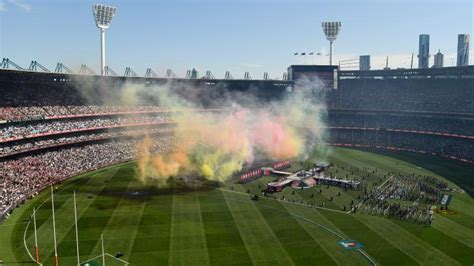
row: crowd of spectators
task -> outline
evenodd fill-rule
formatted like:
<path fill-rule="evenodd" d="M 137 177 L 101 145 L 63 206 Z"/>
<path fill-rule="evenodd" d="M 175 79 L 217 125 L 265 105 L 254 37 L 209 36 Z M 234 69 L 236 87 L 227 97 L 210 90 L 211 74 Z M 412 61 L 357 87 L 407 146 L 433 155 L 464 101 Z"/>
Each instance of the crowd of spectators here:
<path fill-rule="evenodd" d="M 70 82 L 55 82 L 49 77 L 45 77 L 45 79 L 36 79 L 30 80 L 27 74 L 21 72 L 16 74 L 4 75 L 0 76 L 0 98 L 0 106 L 5 107 L 34 106 L 38 107 L 42 106 L 69 105 L 84 105 L 85 100 L 77 89 L 77 84 Z"/>
<path fill-rule="evenodd" d="M 144 115 L 136 116 L 137 115 L 122 116 L 87 117 L 83 118 L 63 120 L 39 120 L 21 123 L 12 123 L 0 124 L 0 141 L 12 138 L 25 137 L 40 134 L 69 131 L 76 131 L 91 128 L 96 128 L 116 126 L 136 124 L 155 123 L 168 121 L 165 115 L 158 114 L 156 115 Z"/>
<path fill-rule="evenodd" d="M 66 131 L 80 131 L 86 129 L 170 121 L 163 108 L 148 104 L 159 102 L 149 98 L 142 106 L 127 106 L 103 105 L 103 99 L 113 102 L 120 102 L 122 94 L 111 87 L 103 91 L 101 86 L 80 86 L 75 82 L 40 80 L 27 81 L 20 75 L 18 82 L 0 78 L 0 143 L 0 156 L 7 154 L 64 144 L 68 144 L 98 139 L 111 139 L 107 142 L 90 142 L 34 152 L 0 160 L 0 216 L 16 204 L 49 184 L 57 182 L 72 175 L 133 158 L 139 138 L 122 138 L 123 136 L 144 133 L 139 129 L 127 128 L 117 131 L 100 131 L 66 134 L 60 133 Z M 474 136 L 474 91 L 469 81 L 458 79 L 446 79 L 362 80 L 340 80 L 339 89 L 328 91 L 326 98 L 328 111 L 329 143 L 389 149 L 393 148 L 435 154 L 441 156 L 468 160 L 474 162 L 474 140 L 470 139 L 419 133 L 396 132 L 392 129 Z M 155 143 L 158 153 L 172 149 L 173 143 L 171 137 L 163 137 Z M 377 211 L 385 212 L 393 209 L 394 214 L 400 212 L 400 206 L 377 206 Z M 50 133 L 59 133 L 46 137 L 16 140 L 6 144 L 6 140 Z M 353 127 L 353 129 L 342 129 L 336 127 Z M 86 96 L 85 90 L 91 90 Z"/>
<path fill-rule="evenodd" d="M 41 138 L 28 139 L 23 141 L 8 142 L 6 143 L 0 144 L 0 157 L 3 156 L 15 154 L 28 151 L 67 144 L 71 144 L 79 142 L 125 137 L 140 137 L 146 134 L 153 135 L 161 133 L 172 133 L 172 129 L 159 127 L 145 127 L 147 128 L 132 129 L 124 128 L 116 130 L 106 130 L 99 132 L 94 131 L 90 132 L 82 132 L 70 135 L 54 135 Z"/>
<path fill-rule="evenodd" d="M 348 129 L 336 129 L 330 129 L 330 143 L 332 144 L 378 148 L 387 149 L 397 149 L 416 152 L 426 153 L 449 158 L 469 161 L 474 163 L 474 140 L 440 136 L 427 134 L 418 134 L 380 130 Z"/>
<path fill-rule="evenodd" d="M 140 140 L 136 139 L 131 139 L 127 140 L 113 140 L 109 142 L 105 142 L 45 152 L 30 155 L 13 159 L 9 159 L 0 161 L 0 219 L 18 203 L 34 195 L 42 189 L 52 184 L 74 175 L 116 163 L 130 160 L 134 158 Z M 160 137 L 154 139 L 154 143 L 152 149 L 153 153 L 165 153 L 174 150 L 174 141 L 173 137 Z"/>
<path fill-rule="evenodd" d="M 445 116 L 423 115 L 388 113 L 354 112 L 330 111 L 328 113 L 328 118 L 329 126 L 338 127 L 359 127 L 383 129 L 398 129 L 416 131 L 432 132 L 472 136 L 474 137 L 474 118 L 468 118 L 456 116 Z"/>
<path fill-rule="evenodd" d="M 0 107 L 0 121 L 20 121 L 40 119 L 45 119 L 49 117 L 66 116 L 88 115 L 113 114 L 118 114 L 140 112 L 159 112 L 165 109 L 155 106 L 107 106 L 85 105 L 77 105 L 75 106 L 39 106 L 17 107 Z"/>

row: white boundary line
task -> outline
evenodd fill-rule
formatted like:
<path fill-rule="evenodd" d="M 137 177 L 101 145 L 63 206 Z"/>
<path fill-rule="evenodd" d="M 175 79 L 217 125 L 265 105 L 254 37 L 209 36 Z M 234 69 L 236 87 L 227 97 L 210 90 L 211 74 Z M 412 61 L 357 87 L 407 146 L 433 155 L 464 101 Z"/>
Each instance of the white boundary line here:
<path fill-rule="evenodd" d="M 278 208 L 266 205 L 265 204 L 253 203 L 254 204 L 260 206 L 262 206 L 268 208 L 285 213 L 286 213 L 292 216 L 303 220 L 309 223 L 316 225 L 333 234 L 342 240 L 346 239 L 346 237 L 319 223 L 313 221 L 303 216 L 298 215 L 291 212 L 279 209 Z M 360 249 L 357 249 L 358 252 L 368 260 L 371 264 L 375 266 L 377 265 L 375 261 L 364 251 Z M 251 203 L 246 201 L 227 197 L 224 197 L 224 198 L 240 202 L 249 203 Z M 347 213 L 343 212 L 341 212 L 345 214 Z M 248 195 L 250 194 L 245 194 Z"/>
<path fill-rule="evenodd" d="M 321 224 L 315 222 L 305 217 L 295 214 L 291 212 L 282 210 L 274 207 L 262 204 L 254 203 L 256 205 L 262 206 L 279 211 L 285 213 L 289 214 L 297 218 L 299 218 L 305 221 L 318 226 L 331 233 L 343 240 L 346 238 L 329 228 Z M 342 211 L 321 207 L 307 205 L 299 203 L 292 202 L 271 198 L 266 197 L 263 199 L 269 199 L 290 204 L 319 209 L 336 212 L 344 214 L 349 214 L 349 213 Z M 36 262 L 32 255 L 27 247 L 26 240 L 26 234 L 30 224 L 31 224 L 31 219 L 27 225 L 24 232 L 24 246 L 29 256 L 33 262 Z M 360 249 L 356 250 L 367 259 L 371 263 L 375 266 L 377 265 L 373 259 L 365 252 Z M 215 189 L 229 192 L 248 196 L 252 195 L 242 192 L 236 191 L 220 188 L 213 188 Z M 126 261 L 118 258 L 108 253 L 104 254 L 122 262 L 126 265 L 130 264 Z M 99 255 L 83 262 L 81 264 L 91 261 L 103 256 Z M 241 202 L 246 202 L 246 201 L 226 197 L 224 198 L 228 199 Z M 37 211 L 50 197 L 49 197 L 43 201 L 36 210 Z M 42 265 L 41 263 L 38 265 Z"/>
<path fill-rule="evenodd" d="M 106 256 L 112 257 L 112 258 L 122 262 L 126 265 L 129 265 L 130 263 L 122 259 L 118 258 L 117 258 L 114 256 L 108 253 L 105 253 Z M 104 255 L 99 255 L 89 259 L 82 262 L 81 261 L 81 265 L 85 264 L 86 263 L 94 260 L 103 256 Z"/>
<path fill-rule="evenodd" d="M 127 164 L 131 161 L 125 161 L 123 162 L 119 162 L 115 164 L 109 165 L 104 167 L 100 167 L 92 170 L 83 172 L 73 176 L 60 180 L 56 183 L 52 184 L 54 186 L 63 182 L 69 180 L 73 178 L 76 178 L 84 174 L 91 173 L 98 171 L 101 171 L 109 169 L 120 166 L 123 164 Z M 23 239 L 25 249 L 27 252 L 31 260 L 36 263 L 36 261 L 30 252 L 27 246 L 26 241 L 26 234 L 31 223 L 31 219 L 30 218 L 25 228 L 24 233 Z M 35 209 L 35 213 L 40 209 L 42 205 L 52 197 L 48 197 Z M 63 186 L 60 190 L 60 191 L 65 190 Z M 39 192 L 41 193 L 42 191 L 46 191 L 46 189 Z M 31 197 L 30 201 L 34 199 L 32 198 Z M 42 265 L 41 263 L 38 265 Z M 68 184 L 66 187 L 69 186 Z"/>
<path fill-rule="evenodd" d="M 24 246 L 28 254 L 32 261 L 36 263 L 36 261 L 30 252 L 27 246 L 26 239 L 26 234 L 31 223 L 31 219 L 30 219 L 27 224 L 24 231 L 23 242 L 24 242 Z M 52 197 L 47 197 L 35 210 L 35 214 L 42 205 Z M 40 262 L 39 265 L 42 265 Z"/>
<path fill-rule="evenodd" d="M 105 253 L 105 255 L 109 256 L 124 263 L 125 265 L 129 265 L 130 263 L 122 259 L 118 258 L 117 258 L 114 256 L 108 253 Z"/>

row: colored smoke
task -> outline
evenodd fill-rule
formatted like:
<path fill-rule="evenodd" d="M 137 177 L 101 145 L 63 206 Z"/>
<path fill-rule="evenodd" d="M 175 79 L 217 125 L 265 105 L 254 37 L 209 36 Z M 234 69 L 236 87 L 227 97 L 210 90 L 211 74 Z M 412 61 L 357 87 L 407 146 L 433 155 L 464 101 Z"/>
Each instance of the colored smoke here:
<path fill-rule="evenodd" d="M 249 93 L 212 90 L 204 88 L 182 86 L 178 88 L 172 84 L 157 86 L 127 84 L 122 87 L 120 95 L 113 97 L 119 105 L 139 105 L 146 99 L 146 104 L 154 104 L 165 108 L 194 110 L 203 108 L 204 103 L 212 102 L 212 107 L 222 109 L 217 112 L 188 111 L 171 113 L 169 118 L 176 123 L 174 130 L 175 150 L 167 154 L 153 154 L 153 135 L 146 136 L 137 148 L 138 177 L 141 181 L 165 184 L 170 176 L 201 176 L 211 180 L 224 181 L 240 170 L 247 163 L 251 163 L 257 159 L 273 160 L 273 161 L 290 159 L 297 160 L 307 159 L 316 148 L 322 150 L 325 132 L 323 118 L 325 114 L 324 92 L 317 80 L 304 79 L 299 81 L 290 92 L 289 88 L 284 97 L 274 100 L 256 98 L 254 93 L 258 88 L 249 89 Z M 219 95 L 211 99 L 210 95 Z"/>

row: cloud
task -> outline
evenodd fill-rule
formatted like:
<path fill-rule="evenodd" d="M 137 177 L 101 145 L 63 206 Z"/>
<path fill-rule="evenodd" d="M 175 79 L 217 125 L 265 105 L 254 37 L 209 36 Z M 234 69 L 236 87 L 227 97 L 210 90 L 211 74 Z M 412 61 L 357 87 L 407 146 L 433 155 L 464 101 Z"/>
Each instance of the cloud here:
<path fill-rule="evenodd" d="M 26 12 L 31 12 L 32 8 L 32 6 L 24 1 L 22 0 L 9 0 L 11 3 L 22 9 Z"/>
<path fill-rule="evenodd" d="M 28 13 L 31 12 L 32 8 L 32 6 L 28 3 L 23 0 L 0 0 L 0 12 L 5 12 L 8 10 L 7 6 L 14 6 L 19 8 Z"/>

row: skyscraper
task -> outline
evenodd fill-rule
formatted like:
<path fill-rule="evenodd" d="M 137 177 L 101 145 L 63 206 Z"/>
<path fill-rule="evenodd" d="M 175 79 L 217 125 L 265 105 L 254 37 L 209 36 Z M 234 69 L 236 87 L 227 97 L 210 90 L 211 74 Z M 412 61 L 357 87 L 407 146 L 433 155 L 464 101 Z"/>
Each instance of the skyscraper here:
<path fill-rule="evenodd" d="M 437 54 L 434 55 L 434 66 L 432 67 L 438 68 L 442 68 L 444 63 L 444 56 L 440 51 L 440 49 Z"/>
<path fill-rule="evenodd" d="M 427 34 L 420 34 L 419 37 L 419 45 L 418 64 L 418 68 L 428 68 L 429 66 L 429 42 L 430 36 Z"/>
<path fill-rule="evenodd" d="M 370 70 L 370 55 L 361 55 L 359 59 L 359 70 Z"/>
<path fill-rule="evenodd" d="M 457 57 L 457 66 L 467 66 L 469 63 L 469 34 L 459 34 L 458 37 Z"/>

